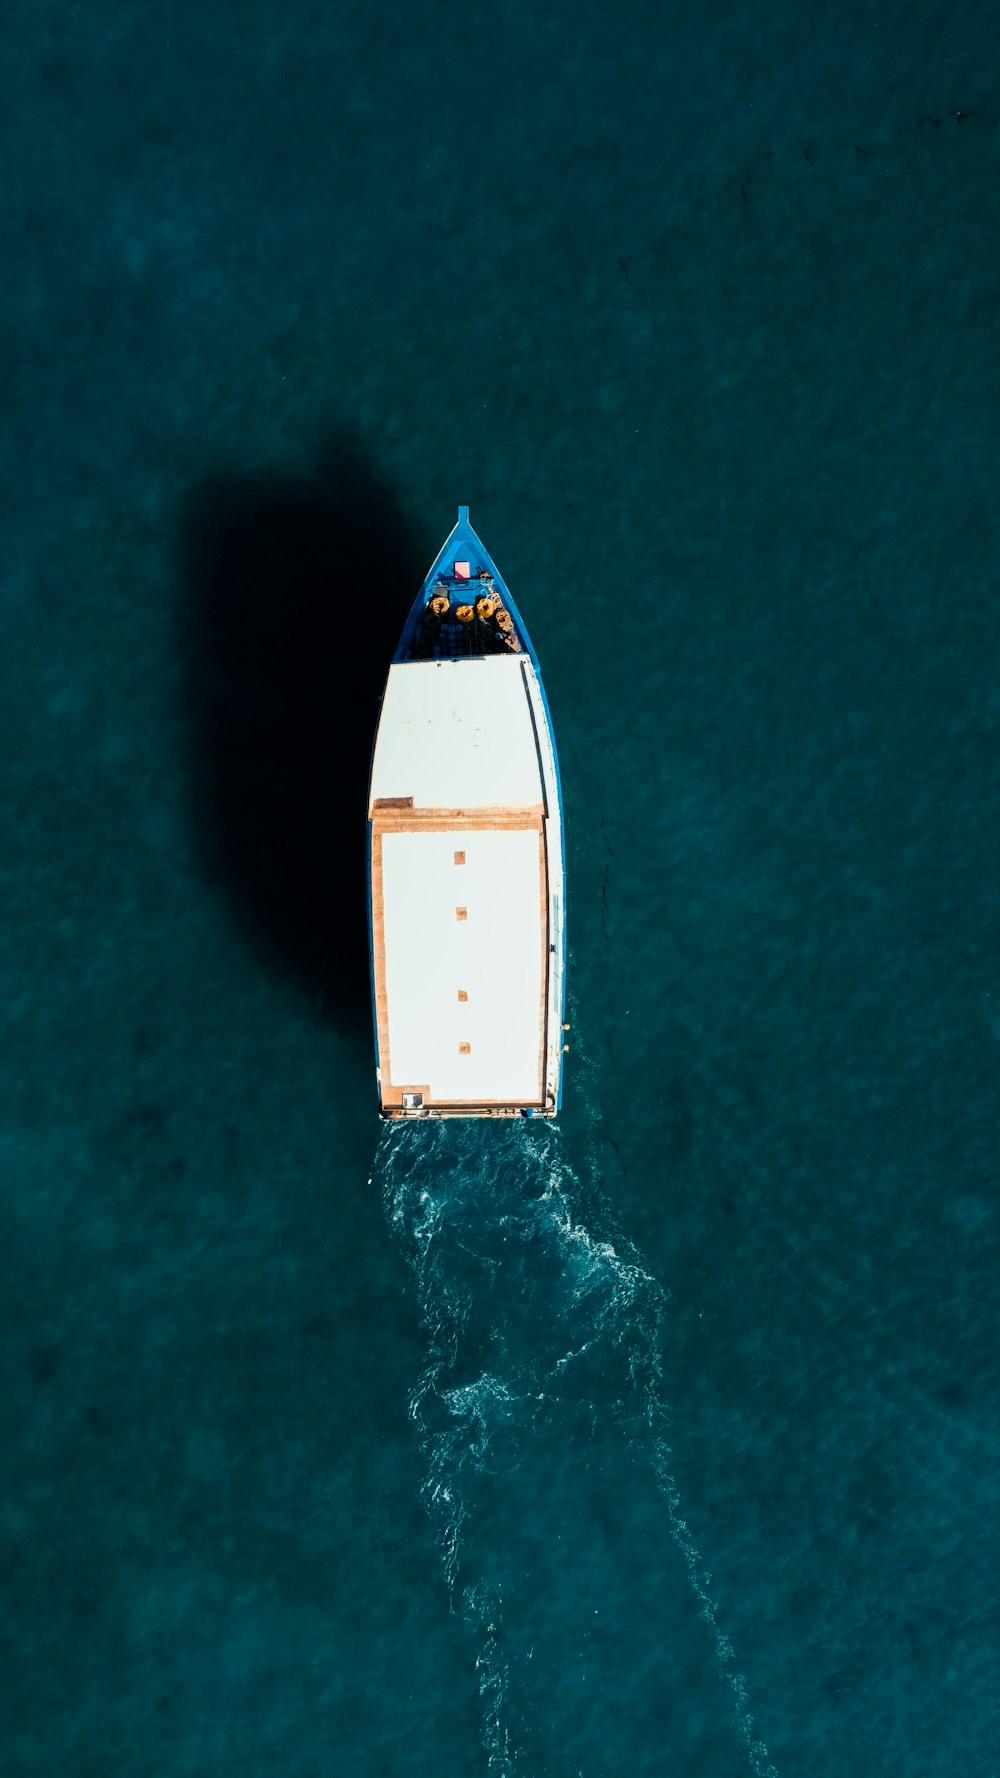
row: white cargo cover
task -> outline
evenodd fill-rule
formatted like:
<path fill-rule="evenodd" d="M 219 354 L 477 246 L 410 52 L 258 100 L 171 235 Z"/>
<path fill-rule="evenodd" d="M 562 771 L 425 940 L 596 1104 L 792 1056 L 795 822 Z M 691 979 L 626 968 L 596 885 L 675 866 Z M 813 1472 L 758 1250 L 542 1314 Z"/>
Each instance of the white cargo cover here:
<path fill-rule="evenodd" d="M 372 805 L 381 799 L 413 798 L 414 808 L 537 807 L 543 797 L 538 751 L 521 656 L 503 655 L 464 661 L 432 661 L 394 665 L 390 670 L 381 713 L 371 781 Z"/>
<path fill-rule="evenodd" d="M 392 1082 L 401 1087 L 423 1088 L 430 1102 L 536 1104 L 541 1100 L 544 957 L 544 863 L 541 832 L 530 828 L 510 831 L 461 830 L 384 834 L 382 845 L 382 883 L 386 920 L 385 976 L 388 1048 Z"/>
<path fill-rule="evenodd" d="M 425 1112 L 503 1114 L 529 1107 L 547 1116 L 554 1112 L 562 1047 L 562 862 L 558 787 L 551 737 L 534 666 L 525 654 L 465 660 L 398 664 L 389 673 L 374 756 L 370 796 L 373 969 L 381 1104 L 387 1114 L 405 1113 L 417 1101 Z"/>

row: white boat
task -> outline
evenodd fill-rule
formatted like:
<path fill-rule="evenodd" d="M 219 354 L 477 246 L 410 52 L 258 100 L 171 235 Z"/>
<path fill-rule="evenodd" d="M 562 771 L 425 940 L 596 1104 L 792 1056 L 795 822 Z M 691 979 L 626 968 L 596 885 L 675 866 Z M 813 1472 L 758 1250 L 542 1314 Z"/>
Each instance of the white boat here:
<path fill-rule="evenodd" d="M 382 1117 L 555 1117 L 561 1103 L 565 1025 L 565 859 L 559 771 L 549 711 L 534 650 L 503 580 L 460 507 L 457 521 L 412 607 L 387 676 L 373 755 L 368 804 L 369 937 L 379 1105 Z"/>

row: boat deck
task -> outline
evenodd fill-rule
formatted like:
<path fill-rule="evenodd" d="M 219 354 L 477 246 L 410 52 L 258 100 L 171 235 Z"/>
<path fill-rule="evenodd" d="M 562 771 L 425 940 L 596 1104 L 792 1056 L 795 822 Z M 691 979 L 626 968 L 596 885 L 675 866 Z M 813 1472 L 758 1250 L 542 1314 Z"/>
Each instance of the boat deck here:
<path fill-rule="evenodd" d="M 484 570 L 474 578 L 440 574 L 432 586 L 407 657 L 411 660 L 459 659 L 509 653 L 520 654 L 524 648 L 516 624 L 496 588 L 493 578 Z"/>

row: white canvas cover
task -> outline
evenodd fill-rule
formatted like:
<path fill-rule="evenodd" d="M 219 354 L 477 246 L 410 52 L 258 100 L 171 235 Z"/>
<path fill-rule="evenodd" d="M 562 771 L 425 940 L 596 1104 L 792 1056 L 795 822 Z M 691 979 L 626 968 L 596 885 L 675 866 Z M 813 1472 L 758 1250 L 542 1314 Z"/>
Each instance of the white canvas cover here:
<path fill-rule="evenodd" d="M 405 663 L 391 669 L 382 708 L 370 790 L 373 980 L 382 1107 L 392 1116 L 415 1107 L 481 1114 L 527 1107 L 553 1113 L 561 1058 L 561 841 L 557 776 L 544 704 L 531 660 L 513 655 L 460 661 Z"/>
<path fill-rule="evenodd" d="M 542 1095 L 545 964 L 544 867 L 541 831 L 535 826 L 505 831 L 451 829 L 443 832 L 387 832 L 380 838 L 388 1052 L 381 1061 L 395 1088 L 421 1088 L 435 1103 L 490 1102 L 517 1104 L 538 1102 Z"/>
<path fill-rule="evenodd" d="M 391 667 L 383 703 L 372 771 L 371 800 L 413 798 L 414 808 L 522 808 L 540 805 L 543 793 L 535 734 L 520 656 L 500 655 L 472 660 L 405 663 Z"/>

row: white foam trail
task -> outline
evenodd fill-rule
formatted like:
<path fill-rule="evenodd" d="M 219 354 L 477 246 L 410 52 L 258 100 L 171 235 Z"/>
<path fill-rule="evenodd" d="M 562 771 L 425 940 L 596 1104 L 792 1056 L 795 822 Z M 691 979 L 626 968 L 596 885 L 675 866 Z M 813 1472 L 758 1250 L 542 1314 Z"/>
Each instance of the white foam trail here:
<path fill-rule="evenodd" d="M 418 1286 L 422 1322 L 428 1345 L 424 1367 L 410 1395 L 409 1408 L 427 1464 L 422 1493 L 437 1534 L 452 1610 L 458 1610 L 481 1638 L 476 1664 L 482 1710 L 481 1732 L 490 1772 L 501 1778 L 513 1778 L 514 1756 L 507 1719 L 509 1668 L 501 1649 L 502 1603 L 500 1587 L 483 1579 L 459 1589 L 462 1528 L 467 1513 L 461 1478 L 467 1465 L 474 1472 L 485 1460 L 494 1421 L 510 1393 L 508 1385 L 487 1373 L 462 1385 L 449 1381 L 458 1362 L 460 1337 L 473 1309 L 474 1282 L 462 1282 L 461 1267 L 449 1267 L 446 1250 L 449 1237 L 460 1231 L 463 1200 L 459 1195 L 457 1221 L 450 1213 L 448 1197 L 456 1155 L 445 1158 L 450 1128 L 456 1154 L 471 1153 L 458 1125 L 416 1129 L 387 1128 L 381 1139 L 376 1161 L 386 1214 L 413 1267 Z"/>
<path fill-rule="evenodd" d="M 467 1514 L 466 1483 L 510 1461 L 505 1442 L 518 1439 L 547 1401 L 583 1399 L 594 1421 L 611 1412 L 634 1449 L 647 1456 L 666 1506 L 667 1522 L 734 1704 L 738 1732 L 755 1778 L 778 1778 L 752 1717 L 746 1682 L 720 1624 L 707 1569 L 682 1513 L 662 1393 L 661 1349 L 668 1294 L 619 1230 L 606 1239 L 590 1233 L 581 1214 L 582 1188 L 563 1154 L 558 1128 L 538 1123 L 508 1126 L 492 1148 L 482 1125 L 445 1122 L 411 1127 L 387 1126 L 375 1162 L 387 1217 L 415 1273 L 428 1352 L 408 1404 L 427 1464 L 422 1493 L 436 1531 L 451 1602 L 477 1632 L 483 1743 L 495 1778 L 513 1778 L 517 1735 L 511 1717 L 509 1666 L 502 1650 L 502 1591 L 497 1578 L 462 1579 L 463 1529 Z M 490 1287 L 520 1265 L 523 1274 L 524 1326 L 504 1324 L 502 1340 L 492 1318 Z M 610 1225 L 591 1141 L 592 1219 Z M 592 1353 L 600 1368 L 588 1382 L 587 1360 Z"/>

